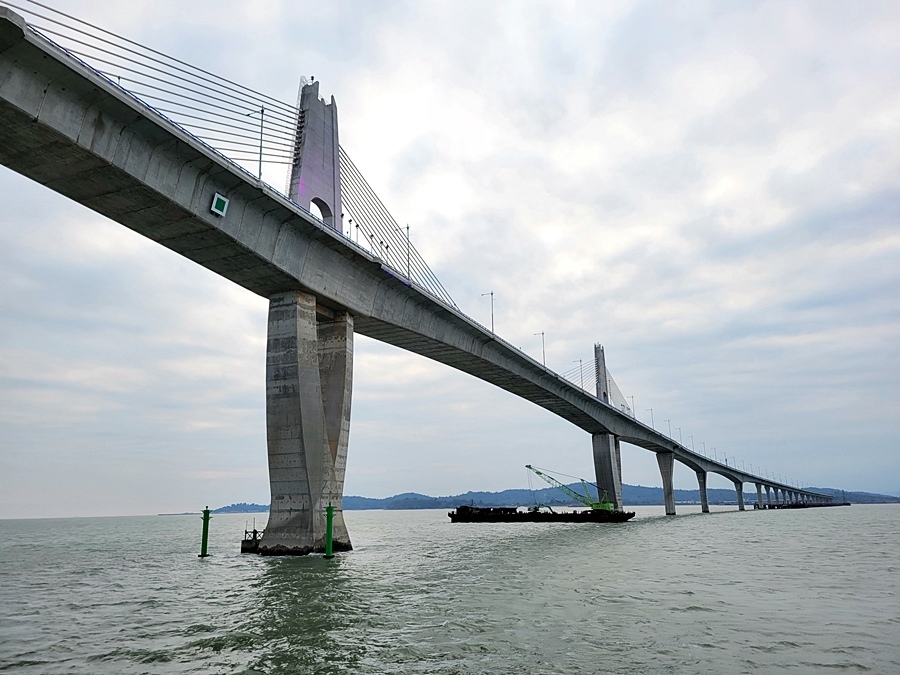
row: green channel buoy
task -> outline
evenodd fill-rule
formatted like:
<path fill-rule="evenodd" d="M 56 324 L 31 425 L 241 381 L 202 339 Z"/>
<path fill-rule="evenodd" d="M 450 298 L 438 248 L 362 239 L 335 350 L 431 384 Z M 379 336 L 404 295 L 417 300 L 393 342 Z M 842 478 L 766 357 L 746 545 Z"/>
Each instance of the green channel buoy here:
<path fill-rule="evenodd" d="M 324 558 L 329 559 L 334 557 L 333 552 L 333 528 L 334 506 L 329 504 L 326 508 L 326 528 L 325 551 Z"/>
<path fill-rule="evenodd" d="M 197 556 L 201 558 L 210 557 L 207 552 L 208 544 L 208 538 L 209 522 L 211 517 L 208 505 L 203 511 L 202 520 L 203 522 L 201 548 L 201 553 Z"/>

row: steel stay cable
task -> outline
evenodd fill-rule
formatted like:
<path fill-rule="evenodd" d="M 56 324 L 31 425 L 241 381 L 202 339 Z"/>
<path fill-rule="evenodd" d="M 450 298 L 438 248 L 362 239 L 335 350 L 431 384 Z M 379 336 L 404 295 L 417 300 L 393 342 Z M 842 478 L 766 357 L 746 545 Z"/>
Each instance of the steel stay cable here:
<path fill-rule="evenodd" d="M 233 148 L 217 146 L 213 146 L 221 152 L 240 152 L 247 153 L 247 149 L 237 148 Z M 261 153 L 261 157 L 272 157 L 280 159 L 289 162 L 290 158 L 283 155 L 266 153 Z M 255 153 L 256 158 L 260 156 L 260 153 Z"/>
<path fill-rule="evenodd" d="M 354 214 L 356 218 L 363 226 L 368 225 L 373 228 L 377 228 L 378 235 L 383 240 L 388 239 L 388 246 L 393 245 L 396 253 L 398 240 L 389 229 L 382 224 L 379 216 L 372 212 L 366 208 L 361 196 L 354 194 L 353 190 L 348 190 L 349 204 L 351 211 L 357 210 L 354 205 L 354 201 L 359 207 L 358 213 Z M 369 223 L 364 219 L 360 220 L 361 215 L 369 216 L 373 222 Z M 390 250 L 388 247 L 386 258 L 390 258 Z M 349 184 L 348 187 L 353 187 Z"/>
<path fill-rule="evenodd" d="M 226 82 L 254 95 L 270 101 L 275 104 L 287 108 L 291 107 L 282 102 L 267 95 L 235 82 L 219 76 L 215 74 L 154 49 L 100 27 L 34 0 L 25 0 L 25 1 L 71 19 L 113 37 L 170 60 Z M 38 14 L 32 10 L 17 7 L 6 0 L 0 0 L 0 2 L 32 14 Z M 78 30 L 73 27 L 72 30 Z"/>
<path fill-rule="evenodd" d="M 167 112 L 182 115 L 214 124 L 225 124 L 212 118 L 218 117 L 236 122 L 244 122 L 244 120 L 215 113 L 210 113 L 213 117 L 202 117 L 188 113 L 182 113 L 175 110 L 168 110 Z M 177 101 L 172 101 L 162 98 L 156 98 L 152 95 L 148 96 L 138 91 L 132 91 L 133 94 L 152 101 L 159 101 L 179 106 L 188 110 L 194 110 L 198 112 L 208 112 L 205 110 L 191 106 L 182 104 Z M 278 144 L 288 148 L 289 146 L 293 152 L 293 143 L 284 136 L 277 132 L 265 131 L 267 125 L 263 124 L 263 136 L 267 136 L 271 138 L 279 139 Z M 259 125 L 252 126 L 252 119 L 245 121 L 250 126 L 244 131 L 259 131 Z M 154 104 L 154 108 L 164 109 Z M 259 138 L 258 132 L 255 138 Z"/>
<path fill-rule="evenodd" d="M 250 132 L 249 134 L 245 134 L 241 137 L 248 138 L 259 138 L 257 127 L 257 134 L 254 136 L 252 132 L 254 131 L 252 127 L 246 128 L 223 122 L 212 120 L 208 118 L 202 117 L 157 106 L 152 106 L 157 110 L 183 116 L 188 118 L 195 119 L 225 127 L 233 128 L 245 132 Z"/>
<path fill-rule="evenodd" d="M 187 128 L 198 129 L 211 132 L 227 134 L 236 138 L 242 138 L 256 141 L 256 147 L 258 147 L 258 135 L 249 135 L 236 133 L 227 131 L 220 128 L 206 127 L 200 125 L 193 122 L 182 120 L 178 120 L 176 123 L 180 126 Z M 218 123 L 222 126 L 232 126 L 222 123 Z M 154 105 L 154 109 L 162 111 L 162 109 L 156 108 Z M 279 144 L 274 144 L 279 147 L 283 147 Z M 171 121 L 175 121 L 170 118 L 166 117 Z M 210 123 L 217 124 L 214 121 Z"/>
<path fill-rule="evenodd" d="M 443 287 L 438 284 L 437 286 L 431 281 L 427 265 L 418 253 L 414 247 L 410 247 L 410 273 L 404 276 L 409 276 L 411 281 L 415 279 L 416 283 L 452 306 L 456 306 Z M 370 243 L 374 248 L 374 241 L 371 240 L 376 233 L 383 240 L 385 233 L 385 228 L 381 225 L 376 225 L 377 217 L 364 208 L 353 214 L 354 209 L 351 198 L 351 204 L 349 209 L 366 237 L 370 238 Z M 402 268 L 406 265 L 392 263 L 393 259 L 390 254 L 389 248 L 385 257 L 395 270 L 403 274 Z M 397 239 L 389 237 L 394 243 L 394 256 L 402 256 L 402 246 L 396 246 Z M 360 215 L 376 218 L 375 223 L 367 222 L 365 218 L 361 219 Z M 411 254 L 415 252 L 415 258 Z"/>
<path fill-rule="evenodd" d="M 145 82 L 129 77 L 123 77 L 117 73 L 111 72 L 105 70 L 97 69 L 98 72 L 109 78 L 123 79 L 132 82 L 141 86 L 152 86 Z M 287 126 L 280 122 L 276 122 L 271 125 L 279 128 L 275 133 L 282 138 L 291 138 L 292 136 L 294 127 Z M 137 71 L 126 66 L 122 66 L 104 60 L 96 59 L 114 67 L 119 67 L 123 70 L 141 75 L 160 82 L 167 82 L 160 78 Z M 211 111 L 204 111 L 211 115 L 214 115 L 235 121 L 246 121 L 242 118 L 247 117 L 255 112 L 260 112 L 257 110 L 249 110 L 247 113 L 230 117 Z M 80 52 L 74 51 L 69 52 L 81 56 L 86 56 Z M 192 91 L 177 84 L 172 84 L 172 86 Z M 169 93 L 178 96 L 182 96 L 177 92 L 170 92 Z M 127 87 L 121 87 L 129 91 Z M 154 93 L 151 97 L 157 97 Z M 92 58 L 87 55 L 86 58 Z"/>
<path fill-rule="evenodd" d="M 229 97 L 249 105 L 260 105 L 259 101 L 248 99 L 238 99 L 226 91 L 220 91 L 196 81 L 190 80 L 132 59 L 114 53 L 61 34 L 51 31 L 39 26 L 32 26 L 43 32 L 47 32 L 84 45 L 91 49 L 95 49 L 111 56 L 163 74 L 191 85 L 191 89 L 166 79 L 156 77 L 150 74 L 127 66 L 122 64 L 104 59 L 99 56 L 67 46 L 62 47 L 67 51 L 89 60 L 93 60 L 165 83 L 192 92 L 205 91 L 220 97 Z M 269 111 L 277 116 L 277 122 L 278 126 L 284 126 L 285 120 L 292 120 L 291 116 L 270 107 Z M 176 92 L 168 91 L 175 95 L 184 96 Z M 146 86 L 152 86 L 146 83 L 140 83 Z M 247 108 L 252 112 L 253 108 Z"/>
<path fill-rule="evenodd" d="M 169 83 L 165 80 L 132 68 L 82 53 L 75 50 L 68 50 L 73 54 L 98 61 L 107 65 L 140 75 L 157 81 L 164 82 L 172 86 L 190 91 L 194 91 L 175 83 Z M 108 77 L 119 77 L 115 74 L 97 70 Z M 286 129 L 293 129 L 279 122 L 276 125 Z M 139 82 L 139 84 L 146 84 Z M 215 114 L 211 112 L 209 114 Z"/>
<path fill-rule="evenodd" d="M 156 99 L 151 96 L 146 96 L 140 92 L 133 91 L 132 93 L 142 98 L 141 99 L 151 103 L 157 109 L 180 115 L 189 116 L 195 119 L 199 119 L 212 124 L 224 125 L 225 123 L 213 118 L 206 118 L 177 110 L 169 108 L 164 108 L 158 105 L 157 102 L 179 105 L 177 102 L 170 101 L 163 99 Z M 283 141 L 284 137 L 274 133 L 268 132 L 263 129 L 262 135 L 271 145 L 283 148 L 288 152 L 293 152 L 293 143 Z M 251 133 L 239 134 L 233 134 L 244 138 L 252 138 L 258 141 L 260 137 L 260 133 L 259 124 L 255 128 L 251 126 L 245 129 L 241 127 L 235 127 Z M 181 107 L 200 112 L 206 111 L 187 106 Z M 244 121 L 222 116 L 217 116 L 232 121 Z"/>
<path fill-rule="evenodd" d="M 384 205 L 347 155 L 341 147 L 341 157 L 346 160 L 348 171 L 341 173 L 350 179 L 357 178 L 364 187 L 362 191 L 371 204 L 374 198 L 374 210 L 379 213 L 383 213 L 387 215 L 389 226 L 382 225 L 382 231 L 387 230 L 391 239 L 396 238 L 396 231 L 390 227 L 400 229 L 398 225 Z M 456 308 L 456 306 L 449 294 L 439 281 L 436 276 L 415 248 L 417 262 L 422 263 L 418 271 L 425 275 L 425 284 L 434 293 Z M 378 221 L 383 221 L 384 217 L 376 217 Z"/>
<path fill-rule="evenodd" d="M 92 60 L 144 77 L 160 82 L 166 83 L 170 86 L 196 93 L 196 89 L 191 89 L 182 85 L 169 81 L 130 67 L 89 54 L 77 50 L 66 49 L 71 53 L 86 59 Z M 293 125 L 288 125 L 281 121 L 275 121 L 272 125 L 291 133 L 293 132 Z M 151 86 L 144 82 L 129 78 L 123 78 L 144 86 Z M 97 69 L 108 77 L 121 77 L 114 73 L 110 73 Z M 249 109 L 247 115 L 251 114 L 256 111 Z M 167 92 L 176 95 L 181 95 L 176 92 Z M 213 93 L 224 93 L 210 90 Z M 218 114 L 211 111 L 208 111 L 212 114 Z"/>
<path fill-rule="evenodd" d="M 142 61 L 130 58 L 115 52 L 78 39 L 61 32 L 34 23 L 33 26 L 43 32 L 58 36 L 66 40 L 80 44 L 86 47 L 150 69 L 173 77 L 182 81 L 190 83 L 219 95 L 225 94 L 234 98 L 234 96 L 223 91 L 219 91 L 201 83 L 211 81 L 204 78 L 197 78 L 201 81 L 191 80 L 147 64 Z M 193 73 L 170 65 L 157 59 L 143 55 L 133 50 L 117 45 L 101 38 L 68 26 L 64 26 L 70 30 L 75 30 L 95 39 L 107 43 L 136 55 L 180 72 L 196 77 Z M 238 99 L 254 105 L 260 105 L 259 101 L 242 94 L 244 98 Z M 291 116 L 275 107 L 270 109 L 273 113 L 286 118 Z M 223 87 L 224 90 L 236 91 L 229 87 Z M 89 58 L 99 58 L 90 55 Z M 219 86 L 217 82 L 212 83 Z M 70 49 L 74 53 L 78 53 Z"/>
<path fill-rule="evenodd" d="M 236 134 L 229 138 L 218 138 L 210 136 L 204 136 L 204 140 L 211 142 L 222 142 L 251 147 L 257 149 L 259 148 L 258 137 L 255 139 L 250 139 L 257 141 L 252 143 L 237 141 L 233 138 L 244 138 L 246 137 Z M 282 146 L 272 146 L 264 142 L 263 147 L 265 149 L 272 149 L 276 150 Z M 291 156 L 291 152 L 287 152 L 285 156 Z"/>
<path fill-rule="evenodd" d="M 230 156 L 227 158 L 236 163 L 244 162 L 251 163 L 256 163 L 258 160 L 258 156 L 252 157 L 246 157 Z M 263 159 L 263 165 L 269 164 L 284 165 L 290 165 L 292 162 L 286 161 Z M 241 167 L 254 178 L 257 178 L 257 174 L 246 167 Z"/>
<path fill-rule="evenodd" d="M 388 263 L 401 274 L 408 277 L 410 281 L 415 283 L 451 306 L 456 306 L 445 292 L 441 293 L 441 287 L 435 288 L 421 268 L 421 257 L 417 255 L 416 265 L 410 265 L 410 272 L 406 275 L 401 268 L 406 265 L 395 264 L 388 248 L 386 257 Z M 367 247 L 375 254 L 374 238 L 376 234 L 383 237 L 384 231 L 380 226 L 376 231 L 371 223 L 366 220 L 364 216 L 371 216 L 365 208 L 357 211 L 351 202 L 350 208 L 347 209 L 356 220 L 356 226 L 363 231 L 364 239 L 369 243 Z M 395 240 L 394 256 L 402 256 L 402 248 L 398 254 L 398 247 Z M 412 248 L 411 253 L 416 251 Z"/>
<path fill-rule="evenodd" d="M 237 110 L 213 103 L 206 99 L 195 98 L 181 93 L 153 85 L 149 83 L 126 77 L 123 78 L 117 74 L 113 76 L 149 89 L 153 89 L 179 98 L 199 103 L 205 106 L 219 109 L 236 116 L 243 117 L 259 112 L 259 108 L 245 108 Z M 134 93 L 144 96 L 157 98 L 164 101 L 158 94 L 139 92 L 129 89 Z M 278 122 L 277 126 L 291 130 L 293 127 Z M 189 106 L 179 101 L 167 101 L 179 105 Z M 296 124 L 296 118 L 293 123 Z"/>
<path fill-rule="evenodd" d="M 383 216 L 378 215 L 377 210 L 378 212 L 377 206 L 373 207 L 374 206 L 365 207 L 365 202 L 368 201 L 371 205 L 371 197 L 369 197 L 368 192 L 372 192 L 372 194 L 377 200 L 377 194 L 376 196 L 372 190 L 364 191 L 363 190 L 361 195 L 354 195 L 353 190 L 348 190 L 348 194 L 351 198 L 351 203 L 353 202 L 355 197 L 357 202 L 360 206 L 361 211 L 375 220 L 375 223 L 371 223 L 371 227 L 375 227 L 376 223 L 380 223 L 379 230 L 379 236 L 387 235 L 387 238 L 396 244 L 397 241 L 405 242 L 405 238 L 401 239 L 398 239 L 397 234 L 391 227 L 390 223 L 393 223 L 393 226 L 399 228 L 399 227 L 387 211 L 387 216 L 391 218 L 387 227 L 384 223 Z M 342 175 L 347 177 L 348 183 L 347 187 L 360 191 L 354 172 L 347 171 L 349 172 L 342 172 Z M 425 275 L 427 280 L 427 265 L 416 250 L 417 273 Z M 386 212 L 386 210 L 381 203 L 382 210 Z M 431 288 L 431 284 L 427 283 L 426 284 Z M 411 248 L 411 252 L 416 249 Z M 373 209 L 377 212 L 372 213 Z M 363 184 L 367 186 L 367 182 Z"/>

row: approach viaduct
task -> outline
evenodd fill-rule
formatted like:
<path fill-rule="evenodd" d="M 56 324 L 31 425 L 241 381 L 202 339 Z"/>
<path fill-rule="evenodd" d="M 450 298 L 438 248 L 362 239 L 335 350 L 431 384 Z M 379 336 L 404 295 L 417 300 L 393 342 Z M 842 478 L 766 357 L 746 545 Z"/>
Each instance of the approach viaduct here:
<path fill-rule="evenodd" d="M 459 369 L 545 408 L 591 434 L 598 484 L 621 509 L 620 441 L 657 453 L 668 514 L 676 513 L 672 485 L 673 461 L 679 461 L 696 471 L 706 512 L 706 474 L 717 473 L 734 482 L 739 508 L 743 509 L 743 483 L 755 483 L 759 504 L 789 501 L 821 503 L 831 498 L 745 472 L 698 454 L 606 403 L 600 388 L 596 396 L 576 386 L 425 290 L 369 252 L 165 118 L 91 68 L 30 29 L 23 18 L 0 5 L 0 163 L 157 242 L 270 301 L 267 371 L 267 415 L 272 502 L 270 552 L 303 553 L 322 548 L 322 507 L 330 501 L 340 507 L 349 423 L 349 403 L 352 380 L 352 334 L 356 332 Z M 217 193 L 230 200 L 224 217 L 211 212 L 211 204 Z M 341 517 L 334 535 L 349 548 L 349 539 Z M 292 497 L 290 484 L 299 482 L 306 486 Z M 600 347 L 596 367 L 606 372 Z M 281 537 L 276 538 L 279 516 L 285 523 Z M 318 408 L 306 406 L 304 397 L 318 400 Z M 276 513 L 282 495 L 283 514 Z"/>

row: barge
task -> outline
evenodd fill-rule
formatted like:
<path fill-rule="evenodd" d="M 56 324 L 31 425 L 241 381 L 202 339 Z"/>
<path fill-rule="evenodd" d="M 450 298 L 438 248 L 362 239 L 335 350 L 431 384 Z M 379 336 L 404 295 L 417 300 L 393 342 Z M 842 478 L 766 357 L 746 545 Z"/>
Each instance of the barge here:
<path fill-rule="evenodd" d="M 606 523 L 625 522 L 635 516 L 635 512 L 629 512 L 604 509 L 589 509 L 577 511 L 557 512 L 550 510 L 541 510 L 537 508 L 530 508 L 523 511 L 516 507 L 479 507 L 463 505 L 448 513 L 452 523 L 497 522 L 552 522 L 583 523 L 587 522 Z"/>

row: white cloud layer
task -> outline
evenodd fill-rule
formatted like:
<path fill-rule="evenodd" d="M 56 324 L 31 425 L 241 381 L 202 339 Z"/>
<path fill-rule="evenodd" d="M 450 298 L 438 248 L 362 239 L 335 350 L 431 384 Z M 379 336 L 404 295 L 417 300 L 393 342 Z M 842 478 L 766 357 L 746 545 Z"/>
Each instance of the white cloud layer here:
<path fill-rule="evenodd" d="M 116 9 L 95 0 L 50 1 L 54 6 L 287 101 L 293 101 L 299 76 L 313 74 L 339 103 L 342 143 L 400 223 L 410 222 L 413 241 L 463 310 L 488 325 L 491 307 L 483 292 L 494 290 L 497 333 L 540 358 L 540 330 L 546 333 L 547 365 L 561 372 L 591 358 L 594 341 L 605 344 L 608 362 L 625 394 L 635 396 L 637 414 L 688 442 L 805 483 L 900 494 L 900 464 L 894 428 L 900 419 L 900 8 L 894 3 L 453 2 L 198 2 L 134 1 Z M 163 248 L 5 169 L 0 171 L 0 517 L 112 514 L 191 510 L 236 501 L 267 501 L 264 413 L 265 302 Z M 590 477 L 590 438 L 552 414 L 462 374 L 367 339 L 357 338 L 352 431 L 346 493 L 379 496 L 412 490 L 434 494 L 523 486 L 526 461 Z M 627 447 L 623 458 L 626 483 L 660 484 L 653 455 Z M 677 468 L 676 483 L 693 488 L 693 473 Z M 279 186 L 284 180 L 269 166 L 266 179 Z"/>

